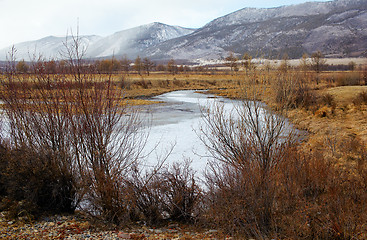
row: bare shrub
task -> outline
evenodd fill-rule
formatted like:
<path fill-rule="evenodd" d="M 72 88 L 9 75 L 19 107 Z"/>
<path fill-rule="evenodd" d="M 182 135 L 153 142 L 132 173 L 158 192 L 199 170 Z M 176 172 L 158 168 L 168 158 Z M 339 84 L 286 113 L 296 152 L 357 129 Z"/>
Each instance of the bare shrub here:
<path fill-rule="evenodd" d="M 172 82 L 173 84 L 174 85 L 179 87 L 183 87 L 184 82 L 180 80 L 177 80 L 175 77 Z"/>
<path fill-rule="evenodd" d="M 321 100 L 321 104 L 323 104 L 327 106 L 335 108 L 336 106 L 336 104 L 335 99 L 333 95 L 326 93 L 328 94 L 323 95 L 320 100 Z"/>
<path fill-rule="evenodd" d="M 317 95 L 305 84 L 306 80 L 296 73 L 290 72 L 284 72 L 286 73 L 279 74 L 274 82 L 273 88 L 275 92 L 275 101 L 280 104 L 281 108 L 296 108 L 303 107 L 307 109 L 313 107 L 317 105 Z"/>
<path fill-rule="evenodd" d="M 162 88 L 168 88 L 169 84 L 169 81 L 167 80 L 168 81 L 164 80 L 159 80 L 155 81 L 157 82 L 159 87 Z"/>
<path fill-rule="evenodd" d="M 136 171 L 132 177 L 127 183 L 127 185 L 130 189 L 131 197 L 133 204 L 133 208 L 132 216 L 140 220 L 144 220 L 147 224 L 152 225 L 157 225 L 161 224 L 164 218 L 163 214 L 163 197 L 161 185 L 162 184 L 162 180 L 158 174 L 154 173 L 155 174 L 149 173 L 142 175 Z"/>
<path fill-rule="evenodd" d="M 133 84 L 140 87 L 144 89 L 146 89 L 150 88 L 150 87 L 152 84 L 150 80 L 146 80 L 142 79 L 140 80 L 134 81 Z"/>
<path fill-rule="evenodd" d="M 307 109 L 309 109 L 317 106 L 317 103 L 318 97 L 309 87 L 304 85 L 300 85 L 299 87 L 294 90 L 293 94 L 292 101 L 295 105 L 295 107 L 303 107 Z"/>
<path fill-rule="evenodd" d="M 64 169 L 60 169 L 60 165 L 53 155 L 43 155 L 30 149 L 23 148 L 10 152 L 10 157 L 6 171 L 6 182 L 7 196 L 11 199 L 17 201 L 23 201 L 29 204 L 23 208 L 19 208 L 18 215 L 23 211 L 36 216 L 40 213 L 68 213 L 73 212 L 78 202 L 76 201 L 77 197 L 76 195 L 75 180 L 71 174 Z"/>
<path fill-rule="evenodd" d="M 284 237 L 295 238 L 303 237 L 307 239 L 323 238 L 324 239 L 351 239 L 360 237 L 364 228 L 363 224 L 367 216 L 361 209 L 365 209 L 365 200 L 367 196 L 364 190 L 366 186 L 362 177 L 352 168 L 346 169 L 342 169 L 324 158 L 320 152 L 308 154 L 297 154 L 282 166 L 287 169 L 280 172 L 285 173 L 281 187 L 282 191 L 279 195 L 279 200 L 282 201 L 281 208 L 286 207 L 280 213 L 281 218 L 278 222 L 280 223 L 285 235 Z M 289 202 L 284 202 L 283 196 L 287 196 L 294 199 Z M 365 167 L 362 163 L 361 170 Z M 350 171 L 355 172 L 350 175 Z"/>
<path fill-rule="evenodd" d="M 125 199 L 126 194 L 124 180 L 128 176 L 132 166 L 138 163 L 146 141 L 146 132 L 140 131 L 143 123 L 139 116 L 137 110 L 130 109 L 124 100 L 123 93 L 120 89 L 116 88 L 112 82 L 111 75 L 107 76 L 86 73 L 82 74 L 78 64 L 82 64 L 82 59 L 78 58 L 74 60 L 73 56 L 82 56 L 74 46 L 78 46 L 78 38 L 74 38 L 70 48 L 67 48 L 69 62 L 73 70 L 74 81 L 79 82 L 81 86 L 92 85 L 91 89 L 80 88 L 74 94 L 75 96 L 71 105 L 75 108 L 75 114 L 70 115 L 73 136 L 72 143 L 75 160 L 79 168 L 82 181 L 87 184 L 85 189 L 87 204 L 87 210 L 94 214 L 98 214 L 104 219 L 117 224 L 124 221 L 128 208 Z"/>
<path fill-rule="evenodd" d="M 359 106 L 363 104 L 367 105 L 367 92 L 365 91 L 364 91 L 360 93 L 352 100 L 354 101 L 352 101 L 354 105 Z"/>
<path fill-rule="evenodd" d="M 245 101 L 235 110 L 236 116 L 231 112 L 225 111 L 223 105 L 217 104 L 203 111 L 205 124 L 201 129 L 201 139 L 215 160 L 222 164 L 211 162 L 211 171 L 207 180 L 209 192 L 209 215 L 217 219 L 217 224 L 233 232 L 240 232 L 254 236 L 260 232 L 266 234 L 272 230 L 273 224 L 274 201 L 276 194 L 276 184 L 274 177 L 278 170 L 278 166 L 286 157 L 287 150 L 293 143 L 293 133 L 287 130 L 285 119 L 271 112 L 262 103 L 255 101 Z"/>
<path fill-rule="evenodd" d="M 166 220 L 170 220 L 188 223 L 196 219 L 199 213 L 198 208 L 201 198 L 201 191 L 196 182 L 196 179 L 193 171 L 190 167 L 190 163 L 186 161 L 183 163 L 175 163 L 170 167 L 165 167 L 161 169 L 155 169 L 150 172 L 146 172 L 143 174 L 136 169 L 130 179 L 126 182 L 131 194 L 130 199 L 132 199 L 133 206 L 133 210 L 132 214 L 135 218 L 146 221 L 150 225 L 158 225 L 162 223 Z"/>
<path fill-rule="evenodd" d="M 31 68 L 34 73 L 32 78 L 22 75 L 14 75 L 10 70 L 3 82 L 4 88 L 1 97 L 4 102 L 4 111 L 9 130 L 8 134 L 9 144 L 8 171 L 7 194 L 15 200 L 26 200 L 38 207 L 40 211 L 61 212 L 72 212 L 78 204 L 79 198 L 76 192 L 79 187 L 75 169 L 72 161 L 71 152 L 68 146 L 70 138 L 68 128 L 67 105 L 62 103 L 62 95 L 52 89 L 54 81 L 50 75 L 42 72 L 43 64 L 39 63 L 34 63 Z"/>
<path fill-rule="evenodd" d="M 7 192 L 18 191 L 17 186 L 23 184 L 23 176 L 32 177 L 34 173 L 38 174 L 33 182 L 29 181 L 35 190 L 22 189 L 20 195 L 31 200 L 40 207 L 45 203 L 48 209 L 53 208 L 57 211 L 73 211 L 80 201 L 84 201 L 81 207 L 93 214 L 99 216 L 108 221 L 116 223 L 124 221 L 128 206 L 125 200 L 126 193 L 124 179 L 128 176 L 132 166 L 138 162 L 146 140 L 146 132 L 141 130 L 142 122 L 136 110 L 131 109 L 124 100 L 123 93 L 113 82 L 110 75 L 95 74 L 82 59 L 86 49 L 80 49 L 80 38 L 77 36 L 65 44 L 66 66 L 70 75 L 60 74 L 49 74 L 43 71 L 43 61 L 35 62 L 31 68 L 34 73 L 31 78 L 24 75 L 15 75 L 13 71 L 9 71 L 3 82 L 4 90 L 1 97 L 4 102 L 4 108 L 8 122 L 10 147 L 14 156 L 19 151 L 24 153 L 11 162 L 14 169 L 11 173 L 12 182 L 15 186 L 9 186 Z M 15 167 L 21 163 L 21 170 Z M 32 193 L 39 193 L 35 198 Z M 17 200 L 17 194 L 13 194 Z"/>
<path fill-rule="evenodd" d="M 200 213 L 199 204 L 202 197 L 202 193 L 194 173 L 190 166 L 190 162 L 187 160 L 182 163 L 175 162 L 170 168 L 163 171 L 164 185 L 164 209 L 168 214 L 170 220 L 184 222 L 191 222 L 197 218 Z"/>
<path fill-rule="evenodd" d="M 131 84 L 132 86 L 131 80 L 130 82 L 127 78 L 127 76 L 123 75 L 120 78 L 120 85 L 121 89 L 131 90 Z"/>
<path fill-rule="evenodd" d="M 215 80 L 206 80 L 206 84 L 207 83 L 212 86 L 216 86 L 217 85 L 217 81 Z"/>

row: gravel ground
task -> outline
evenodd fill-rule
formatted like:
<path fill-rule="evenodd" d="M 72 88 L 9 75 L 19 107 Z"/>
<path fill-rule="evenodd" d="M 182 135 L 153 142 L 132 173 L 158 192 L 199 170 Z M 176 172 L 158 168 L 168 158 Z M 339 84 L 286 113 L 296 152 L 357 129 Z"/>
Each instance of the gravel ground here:
<path fill-rule="evenodd" d="M 137 240 L 144 239 L 187 239 L 232 239 L 221 234 L 216 230 L 209 230 L 201 232 L 193 232 L 182 227 L 177 224 L 172 224 L 163 228 L 154 229 L 143 226 L 130 229 L 118 229 L 114 231 L 96 230 L 96 227 L 91 225 L 87 220 L 76 216 L 58 216 L 50 217 L 31 223 L 25 223 L 12 221 L 5 219 L 4 214 L 0 212 L 0 239 L 82 239 L 103 239 L 107 240 L 118 239 L 133 239 Z"/>

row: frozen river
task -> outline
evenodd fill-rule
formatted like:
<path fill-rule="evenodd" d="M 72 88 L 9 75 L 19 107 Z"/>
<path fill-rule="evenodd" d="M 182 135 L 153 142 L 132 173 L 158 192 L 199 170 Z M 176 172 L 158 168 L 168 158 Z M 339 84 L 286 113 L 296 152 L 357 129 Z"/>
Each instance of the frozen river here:
<path fill-rule="evenodd" d="M 165 103 L 149 106 L 149 112 L 151 113 L 152 125 L 146 149 L 152 149 L 158 141 L 160 143 L 155 152 L 151 155 L 149 159 L 155 159 L 155 155 L 159 155 L 169 149 L 174 145 L 173 151 L 166 161 L 166 163 L 179 162 L 188 159 L 192 159 L 192 168 L 199 172 L 205 169 L 208 160 L 206 148 L 198 137 L 199 131 L 199 127 L 202 122 L 200 106 L 206 106 L 212 104 L 216 101 L 222 102 L 225 106 L 225 108 L 232 109 L 236 101 L 224 98 L 215 98 L 212 95 L 197 93 L 193 90 L 186 90 L 167 93 L 153 98 L 153 100 L 162 101 Z"/>

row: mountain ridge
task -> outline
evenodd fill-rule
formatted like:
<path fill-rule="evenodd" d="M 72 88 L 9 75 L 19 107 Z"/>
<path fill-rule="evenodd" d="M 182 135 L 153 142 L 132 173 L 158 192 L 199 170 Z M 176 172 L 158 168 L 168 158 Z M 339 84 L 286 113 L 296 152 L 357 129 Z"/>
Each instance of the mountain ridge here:
<path fill-rule="evenodd" d="M 198 29 L 185 28 L 156 22 L 120 31 L 105 37 L 95 36 L 87 36 L 85 41 L 88 46 L 86 57 L 91 58 L 107 58 L 113 56 L 119 57 L 124 56 L 131 58 L 138 56 L 150 58 L 154 60 L 181 59 L 185 60 L 204 59 L 213 59 L 224 58 L 231 52 L 238 55 L 247 52 L 254 56 L 279 57 L 286 53 L 292 58 L 299 58 L 304 52 L 309 54 L 320 49 L 326 56 L 343 57 L 350 57 L 361 56 L 367 48 L 367 0 L 335 0 L 327 2 L 309 2 L 272 8 L 244 8 L 215 19 Z M 39 40 L 38 44 L 42 44 L 48 54 L 60 48 L 60 39 L 55 40 L 54 46 L 50 43 L 45 43 L 44 38 Z M 35 41 L 17 44 L 22 48 L 17 51 L 23 53 L 26 45 L 31 46 Z M 3 55 L 4 50 L 0 50 L 0 59 Z"/>
<path fill-rule="evenodd" d="M 363 30 L 367 28 L 367 0 L 350 1 L 346 0 L 337 0 L 329 2 L 311 2 L 295 5 L 291 5 L 267 9 L 244 8 L 216 19 L 207 24 L 185 38 L 173 39 L 158 45 L 153 49 L 149 49 L 147 55 L 157 59 L 179 58 L 183 59 L 192 58 L 200 58 L 213 59 L 222 58 L 232 52 L 238 55 L 248 52 L 253 56 L 280 57 L 285 53 L 294 58 L 299 58 L 304 53 L 310 54 L 315 51 L 319 50 L 330 56 L 342 57 L 359 56 L 367 49 L 367 33 Z"/>

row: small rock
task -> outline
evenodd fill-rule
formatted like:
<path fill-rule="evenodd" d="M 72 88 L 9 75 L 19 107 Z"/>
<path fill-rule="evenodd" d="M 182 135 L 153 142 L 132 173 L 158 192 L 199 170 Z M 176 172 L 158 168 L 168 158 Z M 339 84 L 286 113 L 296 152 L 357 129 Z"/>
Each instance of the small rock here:
<path fill-rule="evenodd" d="M 9 220 L 8 225 L 11 225 L 15 222 L 11 221 L 10 221 Z"/>
<path fill-rule="evenodd" d="M 208 233 L 218 233 L 218 230 L 209 230 Z"/>
<path fill-rule="evenodd" d="M 119 232 L 118 235 L 119 238 L 126 239 L 130 239 L 130 234 L 122 232 Z"/>
<path fill-rule="evenodd" d="M 163 233 L 163 231 L 159 229 L 157 229 L 153 231 L 157 234 L 159 234 Z"/>

